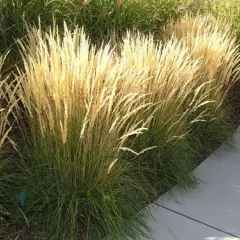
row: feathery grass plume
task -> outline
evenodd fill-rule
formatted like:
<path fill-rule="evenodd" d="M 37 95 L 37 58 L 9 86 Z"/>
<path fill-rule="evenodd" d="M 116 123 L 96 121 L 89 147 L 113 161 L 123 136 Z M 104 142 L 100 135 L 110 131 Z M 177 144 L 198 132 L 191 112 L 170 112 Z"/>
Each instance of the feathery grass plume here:
<path fill-rule="evenodd" d="M 238 46 L 236 43 L 236 39 L 232 32 L 231 28 L 226 23 L 219 20 L 210 15 L 203 16 L 199 15 L 194 17 L 188 14 L 176 23 L 170 23 L 167 27 L 166 32 L 171 34 L 189 47 L 193 58 L 200 60 L 202 65 L 201 72 L 205 73 L 203 79 L 206 78 L 211 81 L 210 85 L 213 89 L 212 94 L 216 93 L 214 96 L 218 103 L 223 101 L 229 89 L 238 79 L 239 67 L 238 68 L 239 61 Z"/>
<path fill-rule="evenodd" d="M 240 8 L 239 1 L 237 0 L 231 0 L 223 1 L 213 0 L 210 5 L 212 6 L 207 11 L 219 18 L 223 21 L 227 22 L 232 28 L 233 32 L 235 33 L 237 38 L 237 42 L 239 43 L 240 35 L 240 20 L 239 22 L 240 16 Z M 234 84 L 229 94 L 228 101 L 232 107 L 233 105 L 232 111 L 235 112 L 234 115 L 240 113 L 240 81 L 239 81 Z M 237 126 L 240 122 L 236 119 L 237 120 L 236 124 Z"/>
<path fill-rule="evenodd" d="M 207 108 L 207 93 L 200 93 L 205 84 L 203 82 L 201 86 L 196 86 L 198 76 L 199 66 L 198 61 L 192 60 L 191 56 L 187 48 L 177 41 L 173 39 L 165 44 L 155 43 L 153 36 L 133 35 L 128 34 L 123 42 L 121 58 L 124 68 L 139 72 L 146 76 L 144 82 L 135 82 L 135 88 L 143 89 L 147 94 L 148 101 L 155 103 L 154 117 L 150 124 L 149 130 L 139 138 L 137 140 L 135 146 L 136 148 L 144 146 L 157 146 L 150 151 L 139 156 L 137 160 L 150 181 L 159 191 L 163 191 L 177 182 L 181 185 L 184 186 L 193 181 L 193 176 L 189 173 L 193 166 L 191 150 L 187 137 L 190 126 L 193 122 L 201 121 L 204 117 L 204 110 L 196 115 L 192 122 L 188 122 L 189 115 L 195 113 L 201 106 Z"/>
<path fill-rule="evenodd" d="M 236 43 L 236 39 L 229 26 L 225 23 L 209 15 L 192 17 L 191 15 L 186 15 L 184 18 L 175 23 L 170 23 L 167 27 L 165 32 L 170 33 L 181 42 L 189 48 L 193 59 L 197 59 L 201 63 L 199 82 L 200 86 L 203 82 L 207 83 L 202 90 L 205 91 L 209 91 L 208 100 L 212 102 L 208 107 L 207 113 L 208 115 L 207 122 L 203 123 L 201 127 L 195 126 L 198 130 L 202 128 L 203 133 L 198 136 L 203 136 L 202 143 L 206 146 L 214 145 L 214 147 L 228 138 L 231 134 L 232 130 L 226 118 L 226 114 L 224 108 L 223 108 L 229 91 L 232 87 L 239 79 L 239 58 L 238 47 Z M 209 141 L 204 140 L 206 137 Z"/>
<path fill-rule="evenodd" d="M 147 192 L 144 179 L 140 174 L 138 168 L 123 158 L 127 152 L 137 154 L 131 149 L 133 141 L 146 130 L 152 116 L 142 116 L 139 112 L 143 113 L 151 108 L 151 103 L 142 101 L 146 96 L 140 90 L 133 92 L 121 91 L 120 82 L 124 80 L 133 82 L 136 74 L 127 73 L 116 59 L 109 46 L 103 46 L 98 50 L 91 46 L 83 31 L 76 28 L 74 32 L 69 31 L 65 25 L 65 32 L 63 38 L 59 36 L 57 27 L 45 33 L 35 29 L 29 33 L 28 44 L 22 44 L 25 72 L 18 77 L 19 90 L 15 96 L 20 99 L 22 106 L 17 105 L 15 109 L 21 138 L 17 143 L 19 148 L 19 155 L 16 160 L 19 178 L 7 191 L 12 192 L 11 196 L 7 194 L 3 196 L 10 212 L 19 220 L 25 221 L 27 225 L 35 227 L 35 223 L 43 228 L 47 236 L 56 239 L 101 239 L 107 234 L 112 239 L 117 238 L 117 233 L 122 235 L 122 239 L 128 235 L 137 240 L 137 233 L 141 233 L 141 227 L 145 225 L 142 216 L 137 213 L 147 201 Z M 21 207 L 17 206 L 15 195 L 19 195 L 23 190 L 27 200 Z"/>
<path fill-rule="evenodd" d="M 236 38 L 229 24 L 225 21 L 221 19 L 217 19 L 211 15 L 204 16 L 200 15 L 194 17 L 188 14 L 176 23 L 170 23 L 167 27 L 168 36 L 170 32 L 177 38 L 185 43 L 190 49 L 194 58 L 201 58 L 202 66 L 207 78 L 212 79 L 214 90 L 217 94 L 219 98 L 217 102 L 224 100 L 229 90 L 235 83 L 239 81 L 239 60 L 238 45 L 236 41 Z"/>
<path fill-rule="evenodd" d="M 186 33 L 192 32 L 190 33 L 196 36 L 200 33 L 203 33 L 203 31 L 217 31 L 218 33 L 222 33 L 226 31 L 230 34 L 229 28 L 226 22 L 220 20 L 215 18 L 213 15 L 209 14 L 204 14 L 206 15 L 199 14 L 195 15 L 191 12 L 187 12 L 184 16 L 177 21 L 171 21 L 167 24 L 165 28 L 165 32 L 164 32 L 167 37 L 174 35 L 178 38 L 186 37 Z"/>

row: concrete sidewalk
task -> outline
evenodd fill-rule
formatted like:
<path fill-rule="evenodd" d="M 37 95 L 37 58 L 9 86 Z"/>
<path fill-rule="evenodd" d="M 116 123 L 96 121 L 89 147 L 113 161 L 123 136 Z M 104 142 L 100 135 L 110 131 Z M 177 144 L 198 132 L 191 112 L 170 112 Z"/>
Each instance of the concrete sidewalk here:
<path fill-rule="evenodd" d="M 186 191 L 175 187 L 168 193 L 162 196 L 154 203 L 148 206 L 154 218 L 148 222 L 152 230 L 152 240 L 235 240 L 240 239 L 240 126 L 236 131 L 235 138 L 236 142 L 235 146 L 236 150 L 230 149 L 223 145 L 213 154 L 204 161 L 195 171 L 196 176 L 200 179 L 200 183 L 196 188 Z"/>

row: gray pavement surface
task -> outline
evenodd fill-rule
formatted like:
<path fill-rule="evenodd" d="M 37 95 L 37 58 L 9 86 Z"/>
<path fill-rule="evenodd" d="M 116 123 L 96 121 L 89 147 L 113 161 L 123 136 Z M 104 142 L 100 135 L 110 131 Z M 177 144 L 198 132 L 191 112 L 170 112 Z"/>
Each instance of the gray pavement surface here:
<path fill-rule="evenodd" d="M 170 191 L 162 196 L 154 203 L 148 207 L 154 219 L 149 220 L 149 225 L 152 230 L 151 236 L 151 240 L 240 240 L 240 127 L 236 130 L 235 137 L 235 145 L 233 150 L 224 144 L 214 153 L 210 156 L 200 165 L 196 168 L 195 173 L 199 180 L 199 185 L 187 191 L 180 189 L 176 186 Z M 144 240 L 147 238 L 141 238 Z"/>

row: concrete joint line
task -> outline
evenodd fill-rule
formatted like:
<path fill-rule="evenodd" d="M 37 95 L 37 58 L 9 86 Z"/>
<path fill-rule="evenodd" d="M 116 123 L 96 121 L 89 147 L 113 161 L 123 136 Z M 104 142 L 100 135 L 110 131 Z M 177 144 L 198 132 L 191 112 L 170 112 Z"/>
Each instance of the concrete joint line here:
<path fill-rule="evenodd" d="M 153 204 L 166 210 L 176 214 L 178 215 L 186 218 L 201 224 L 213 229 L 228 235 L 233 237 L 238 238 L 240 239 L 240 236 L 235 235 L 231 233 L 225 231 L 213 226 L 206 223 L 198 220 L 194 218 L 190 217 L 186 215 L 171 209 L 162 205 L 157 203 L 153 203 Z"/>

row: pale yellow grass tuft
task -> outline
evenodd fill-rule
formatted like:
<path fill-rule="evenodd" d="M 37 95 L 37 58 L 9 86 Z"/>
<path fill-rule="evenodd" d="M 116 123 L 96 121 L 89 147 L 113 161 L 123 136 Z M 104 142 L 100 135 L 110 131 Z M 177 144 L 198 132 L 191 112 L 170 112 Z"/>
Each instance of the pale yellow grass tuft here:
<path fill-rule="evenodd" d="M 145 94 L 140 89 L 136 91 L 127 91 L 127 84 L 125 80 L 132 82 L 143 76 L 137 76 L 135 72 L 125 71 L 120 62 L 115 56 L 109 45 L 104 46 L 97 50 L 89 42 L 83 31 L 77 28 L 74 32 L 70 32 L 65 25 L 64 35 L 62 39 L 57 28 L 44 34 L 39 30 L 33 29 L 29 34 L 29 40 L 27 46 L 22 44 L 25 72 L 20 79 L 21 85 L 18 95 L 27 112 L 30 129 L 29 134 L 35 137 L 38 144 L 42 139 L 43 144 L 53 141 L 55 150 L 63 149 L 65 155 L 70 156 L 71 144 L 77 144 L 73 160 L 67 157 L 63 163 L 56 157 L 52 164 L 58 168 L 64 168 L 66 172 L 73 170 L 72 160 L 80 162 L 74 165 L 74 171 L 78 172 L 82 179 L 86 176 L 92 179 L 104 178 L 115 166 L 120 152 L 127 149 L 131 152 L 131 145 L 126 145 L 128 138 L 132 139 L 146 131 L 152 114 L 143 119 L 138 113 L 150 108 L 151 103 L 143 101 Z M 51 143 L 46 147 L 50 148 Z"/>
<path fill-rule="evenodd" d="M 209 15 L 193 17 L 188 14 L 176 23 L 172 22 L 166 28 L 166 36 L 173 36 L 186 46 L 190 51 L 193 59 L 197 59 L 201 64 L 200 72 L 202 81 L 209 81 L 208 88 L 211 88 L 210 94 L 209 98 L 216 101 L 220 106 L 225 99 L 226 95 L 233 84 L 239 80 L 239 60 L 238 45 L 229 25 Z"/>
<path fill-rule="evenodd" d="M 128 33 L 123 42 L 121 58 L 122 64 L 127 71 L 131 69 L 136 72 L 145 76 L 144 81 L 139 81 L 135 82 L 135 86 L 138 90 L 143 89 L 152 103 L 153 101 L 156 107 L 152 124 L 157 128 L 161 128 L 168 138 L 168 140 L 178 137 L 182 137 L 186 132 L 185 124 L 187 124 L 186 120 L 189 115 L 197 110 L 199 106 L 205 106 L 208 102 L 206 98 L 207 94 L 200 94 L 200 89 L 204 87 L 205 83 L 197 85 L 200 67 L 199 61 L 192 59 L 189 49 L 177 40 L 176 39 L 172 39 L 165 43 L 155 43 L 152 35 L 144 36 L 140 34 L 132 35 Z M 198 116 L 193 120 L 198 121 L 202 119 L 204 112 L 199 112 Z"/>
<path fill-rule="evenodd" d="M 196 36 L 200 34 L 203 34 L 204 32 L 215 31 L 219 33 L 223 33 L 227 31 L 229 35 L 230 33 L 230 26 L 225 22 L 223 20 L 217 19 L 212 15 L 208 14 L 209 15 L 203 15 L 199 14 L 195 16 L 194 16 L 190 13 L 186 13 L 183 17 L 176 22 L 174 21 L 169 22 L 165 29 L 165 33 L 168 38 L 172 36 L 173 35 L 177 36 L 178 38 L 182 37 L 186 37 L 187 32 L 188 34 L 190 31 L 192 35 Z M 231 35 L 233 36 L 232 32 Z"/>

